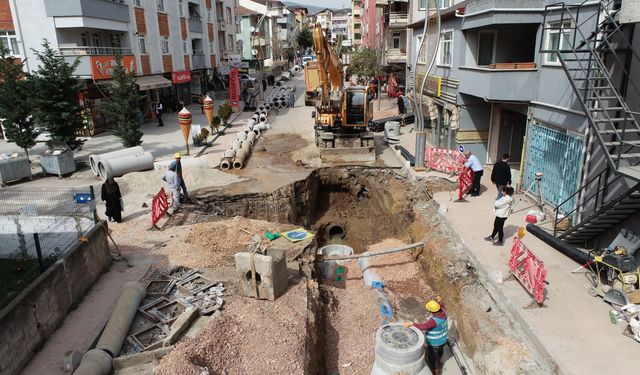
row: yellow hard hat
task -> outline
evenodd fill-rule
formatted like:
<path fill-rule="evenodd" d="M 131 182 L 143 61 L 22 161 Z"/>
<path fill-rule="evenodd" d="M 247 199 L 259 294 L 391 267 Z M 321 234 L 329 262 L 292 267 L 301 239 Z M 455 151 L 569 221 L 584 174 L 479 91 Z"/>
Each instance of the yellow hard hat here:
<path fill-rule="evenodd" d="M 426 309 L 430 312 L 434 313 L 440 310 L 441 308 L 439 303 L 433 300 L 427 302 L 425 306 Z"/>
<path fill-rule="evenodd" d="M 178 152 L 179 153 L 175 153 L 174 157 L 176 158 L 174 159 L 180 159 L 181 157 L 180 153 Z"/>

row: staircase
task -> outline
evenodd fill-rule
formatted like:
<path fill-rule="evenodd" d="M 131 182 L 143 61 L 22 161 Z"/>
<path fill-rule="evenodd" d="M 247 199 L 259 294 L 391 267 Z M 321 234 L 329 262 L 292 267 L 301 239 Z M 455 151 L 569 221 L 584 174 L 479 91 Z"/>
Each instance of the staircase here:
<path fill-rule="evenodd" d="M 640 58 L 616 20 L 621 0 L 601 0 L 597 5 L 588 0 L 579 5 L 555 4 L 546 7 L 543 25 L 543 36 L 540 52 L 554 55 L 562 67 L 586 115 L 590 129 L 603 151 L 607 166 L 565 201 L 556 207 L 555 235 L 567 242 L 586 247 L 593 245 L 593 239 L 640 210 L 640 125 L 624 99 L 628 90 L 633 89 L 640 96 L 640 88 L 629 78 L 630 61 L 640 63 Z M 559 228 L 561 207 L 575 197 L 579 198 L 576 207 L 565 214 L 573 219 L 573 226 L 561 232 Z M 622 75 L 621 84 L 613 85 L 611 71 Z M 610 191 L 620 191 L 615 196 L 611 197 Z"/>

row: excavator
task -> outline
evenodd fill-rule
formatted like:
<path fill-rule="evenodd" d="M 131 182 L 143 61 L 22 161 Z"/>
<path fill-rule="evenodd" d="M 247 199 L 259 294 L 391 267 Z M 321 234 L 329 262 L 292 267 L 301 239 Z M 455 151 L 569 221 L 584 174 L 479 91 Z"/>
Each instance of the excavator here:
<path fill-rule="evenodd" d="M 325 161 L 333 161 L 331 155 L 338 155 L 334 158 L 343 161 L 370 161 L 375 160 L 375 149 L 372 133 L 368 131 L 369 122 L 372 118 L 372 108 L 368 100 L 366 87 L 360 86 L 353 86 L 345 87 L 343 67 L 339 58 L 325 37 L 319 23 L 313 29 L 313 42 L 317 61 L 313 64 L 308 63 L 305 69 L 305 80 L 307 87 L 307 91 L 314 91 L 315 109 L 312 115 L 315 119 L 314 127 L 316 144 L 320 149 L 321 158 Z"/>

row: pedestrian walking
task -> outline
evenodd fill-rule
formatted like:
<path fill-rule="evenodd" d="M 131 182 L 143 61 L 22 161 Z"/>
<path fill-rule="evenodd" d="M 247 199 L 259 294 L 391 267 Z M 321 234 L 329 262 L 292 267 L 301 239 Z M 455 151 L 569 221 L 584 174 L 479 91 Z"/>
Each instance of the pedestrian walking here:
<path fill-rule="evenodd" d="M 427 363 L 433 374 L 440 375 L 442 371 L 442 359 L 444 346 L 448 340 L 448 317 L 441 298 L 442 297 L 438 296 L 426 303 L 425 307 L 432 315 L 430 319 L 422 323 L 414 322 L 405 322 L 403 326 L 408 327 L 413 326 L 425 332 L 425 343 L 427 347 Z"/>
<path fill-rule="evenodd" d="M 498 235 L 498 241 L 494 242 L 494 245 L 499 246 L 503 245 L 504 241 L 504 225 L 511 212 L 511 210 L 514 200 L 512 196 L 514 192 L 513 188 L 509 186 L 502 186 L 502 197 L 494 202 L 494 212 L 496 216 L 494 222 L 493 230 L 490 236 L 486 237 L 485 239 L 492 242 L 495 240 L 495 236 Z"/>
<path fill-rule="evenodd" d="M 511 185 L 512 181 L 511 173 L 511 169 L 508 163 L 510 156 L 508 153 L 504 153 L 501 160 L 494 164 L 491 176 L 491 181 L 496 185 L 498 193 L 496 200 L 500 199 L 502 196 L 502 187 Z"/>
<path fill-rule="evenodd" d="M 155 112 L 158 123 L 158 127 L 162 127 L 164 124 L 163 125 L 162 115 L 164 108 L 162 102 L 158 102 L 155 109 Z"/>
<path fill-rule="evenodd" d="M 189 197 L 186 186 L 183 176 L 183 171 L 181 163 L 181 157 L 180 153 L 175 153 L 174 157 L 174 161 L 171 162 L 171 165 L 173 165 L 175 171 L 178 176 L 181 193 L 185 200 L 189 201 Z"/>
<path fill-rule="evenodd" d="M 405 114 L 405 108 L 404 97 L 403 95 L 399 95 L 397 98 L 398 114 L 401 115 Z"/>
<path fill-rule="evenodd" d="M 295 93 L 291 90 L 290 89 L 289 96 L 289 104 L 290 108 L 294 108 L 295 106 Z"/>
<path fill-rule="evenodd" d="M 201 114 L 204 114 L 204 101 L 205 97 L 202 93 L 199 97 L 199 102 L 201 110 Z"/>
<path fill-rule="evenodd" d="M 121 192 L 120 191 L 119 186 L 115 181 L 113 177 L 108 177 L 101 187 L 101 200 L 105 202 L 106 209 L 105 214 L 108 218 L 109 222 L 113 222 L 122 223 L 122 213 L 123 209 Z"/>
<path fill-rule="evenodd" d="M 180 203 L 180 195 L 179 191 L 180 185 L 179 178 L 176 172 L 175 173 L 176 165 L 174 164 L 170 164 L 167 171 L 162 179 L 167 182 L 169 190 L 171 194 L 172 200 L 170 208 L 170 213 L 173 214 L 178 211 Z"/>
<path fill-rule="evenodd" d="M 479 196 L 480 192 L 480 181 L 483 174 L 483 168 L 478 158 L 467 150 L 464 154 L 466 161 L 464 165 L 472 170 L 473 174 L 473 179 L 472 186 L 469 192 L 471 196 Z"/>

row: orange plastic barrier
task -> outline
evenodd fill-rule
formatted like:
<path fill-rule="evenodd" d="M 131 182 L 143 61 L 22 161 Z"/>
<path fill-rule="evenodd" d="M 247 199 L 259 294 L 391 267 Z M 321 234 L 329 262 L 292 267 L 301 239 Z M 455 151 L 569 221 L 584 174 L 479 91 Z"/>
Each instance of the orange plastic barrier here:
<path fill-rule="evenodd" d="M 533 299 L 538 305 L 542 305 L 544 300 L 544 292 L 546 284 L 546 280 L 547 269 L 543 262 L 536 257 L 535 254 L 524 245 L 519 238 L 514 237 L 508 267 L 514 277 L 519 280 L 525 289 L 532 295 Z"/>
<path fill-rule="evenodd" d="M 459 150 L 438 149 L 427 146 L 425 150 L 425 167 L 434 170 L 454 174 L 461 173 L 464 167 L 465 159 L 463 154 Z"/>

